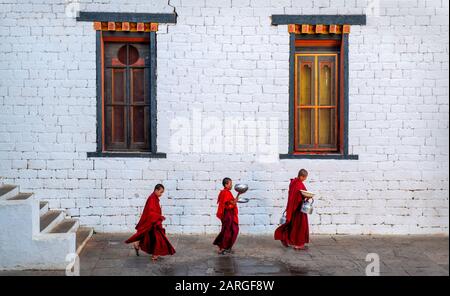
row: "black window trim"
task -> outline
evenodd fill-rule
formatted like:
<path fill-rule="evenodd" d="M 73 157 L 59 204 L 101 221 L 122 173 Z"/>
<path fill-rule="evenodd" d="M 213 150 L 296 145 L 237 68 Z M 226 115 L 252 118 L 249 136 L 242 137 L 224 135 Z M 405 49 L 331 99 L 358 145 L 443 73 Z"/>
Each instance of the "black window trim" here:
<path fill-rule="evenodd" d="M 158 152 L 157 147 L 157 74 L 157 60 L 156 56 L 157 52 L 157 37 L 155 31 L 144 33 L 149 34 L 150 40 L 150 111 L 150 125 L 149 129 L 150 143 L 150 151 L 122 151 L 103 151 L 102 126 L 102 63 L 102 30 L 96 31 L 96 99 L 97 103 L 96 112 L 97 125 L 96 132 L 96 138 L 97 142 L 96 151 L 87 153 L 87 157 L 127 157 L 150 158 L 167 158 L 166 153 Z M 107 12 L 91 12 L 81 11 L 76 18 L 77 21 L 86 22 L 107 22 L 111 21 L 118 22 L 133 22 L 176 23 L 177 17 L 177 13 L 129 13 Z"/>
<path fill-rule="evenodd" d="M 101 22 L 142 22 L 151 23 L 149 22 L 158 23 L 170 23 L 175 24 L 177 20 L 177 13 L 140 13 L 118 12 L 104 12 L 84 11 L 80 11 L 76 19 L 77 21 L 94 22 L 94 21 Z"/>
<path fill-rule="evenodd" d="M 348 154 L 349 106 L 349 64 L 348 60 L 349 40 L 349 34 L 344 34 L 337 36 L 309 35 L 289 33 L 289 101 L 289 140 L 288 153 L 279 155 L 279 159 L 333 159 L 358 160 L 360 156 Z M 344 71 L 343 83 L 344 87 L 344 99 L 343 140 L 343 150 L 339 153 L 305 153 L 297 154 L 294 150 L 294 132 L 295 128 L 294 123 L 295 95 L 295 60 L 296 48 L 295 43 L 296 39 L 329 39 L 330 37 L 342 39 L 343 45 L 343 49 Z M 313 24 L 362 25 L 366 24 L 366 15 L 272 15 L 272 25 L 305 24 Z"/>
<path fill-rule="evenodd" d="M 305 24 L 316 25 L 320 24 L 325 25 L 332 25 L 330 24 L 339 25 L 366 25 L 367 19 L 366 15 L 362 14 L 362 15 L 271 15 L 272 25 L 278 25 L 301 24 Z"/>
<path fill-rule="evenodd" d="M 156 71 L 157 67 L 156 60 L 156 32 L 149 32 L 143 34 L 149 34 L 150 40 L 149 44 L 150 50 L 150 106 L 149 111 L 150 125 L 149 129 L 150 147 L 150 151 L 103 151 L 103 143 L 104 139 L 102 137 L 103 133 L 102 102 L 102 53 L 102 31 L 96 31 L 96 80 L 97 118 L 97 144 L 96 151 L 87 153 L 87 157 L 137 157 L 160 158 L 164 158 L 166 154 L 157 152 L 157 112 L 156 89 Z M 112 32 L 108 32 L 108 34 L 115 34 Z"/>

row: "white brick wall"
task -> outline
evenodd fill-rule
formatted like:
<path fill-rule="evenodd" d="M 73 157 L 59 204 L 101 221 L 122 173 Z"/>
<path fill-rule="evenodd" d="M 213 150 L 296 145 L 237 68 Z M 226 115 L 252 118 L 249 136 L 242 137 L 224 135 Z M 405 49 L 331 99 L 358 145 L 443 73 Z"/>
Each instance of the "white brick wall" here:
<path fill-rule="evenodd" d="M 359 155 L 360 160 L 287 160 L 263 163 L 252 153 L 198 153 L 193 141 L 187 144 L 188 151 L 181 153 L 172 150 L 171 137 L 178 131 L 170 128 L 173 119 L 183 117 L 192 122 L 195 112 L 221 120 L 232 116 L 236 120 L 274 117 L 278 119 L 278 144 L 280 153 L 286 153 L 288 144 L 288 35 L 286 26 L 271 26 L 270 14 L 362 14 L 373 1 L 221 0 L 122 1 L 114 0 L 79 0 L 81 10 L 91 11 L 170 12 L 175 8 L 178 15 L 177 25 L 161 25 L 158 34 L 158 148 L 169 156 L 165 159 L 86 158 L 86 152 L 96 150 L 95 34 L 91 23 L 79 23 L 65 14 L 67 3 L 62 0 L 0 0 L 0 167 L 1 182 L 19 184 L 23 190 L 34 191 L 40 198 L 50 200 L 50 206 L 66 208 L 72 216 L 80 216 L 82 223 L 95 227 L 97 231 L 131 231 L 149 193 L 157 182 L 163 182 L 168 190 L 162 202 L 170 232 L 196 233 L 217 231 L 219 223 L 215 217 L 216 200 L 221 179 L 226 176 L 248 183 L 252 189 L 245 195 L 254 199 L 240 208 L 243 233 L 269 233 L 274 230 L 286 201 L 288 182 L 303 167 L 310 171 L 309 188 L 319 194 L 315 214 L 309 217 L 313 233 L 380 233 L 385 234 L 448 233 L 449 200 L 448 175 L 449 151 L 448 0 L 379 0 L 378 16 L 369 15 L 367 27 L 353 26 L 350 36 L 350 117 L 349 152 Z M 258 136 L 255 128 L 240 136 L 256 143 Z"/>

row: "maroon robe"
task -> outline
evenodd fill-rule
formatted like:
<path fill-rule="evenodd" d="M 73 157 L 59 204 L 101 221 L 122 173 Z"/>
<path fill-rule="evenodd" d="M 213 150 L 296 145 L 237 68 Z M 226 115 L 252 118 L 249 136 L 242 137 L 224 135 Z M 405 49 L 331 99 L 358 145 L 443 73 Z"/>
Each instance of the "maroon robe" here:
<path fill-rule="evenodd" d="M 220 249 L 229 250 L 231 249 L 236 241 L 239 231 L 239 227 L 238 210 L 237 205 L 230 202 L 234 200 L 234 198 L 230 190 L 225 187 L 220 193 L 218 197 L 218 208 L 216 216 L 221 220 L 222 224 L 221 232 L 219 234 L 216 238 L 213 244 L 218 246 Z"/>
<path fill-rule="evenodd" d="M 301 189 L 306 191 L 306 187 L 300 179 L 296 178 L 291 180 L 289 188 L 288 200 L 286 212 L 286 223 L 278 227 L 275 232 L 275 240 L 280 240 L 284 246 L 301 246 L 309 242 L 309 234 L 308 215 L 302 212 L 301 209 L 304 199 L 300 191 Z"/>
<path fill-rule="evenodd" d="M 162 225 L 163 218 L 159 199 L 153 192 L 147 200 L 141 217 L 135 228 L 138 231 L 125 242 L 128 243 L 139 241 L 139 246 L 141 250 L 149 254 L 156 256 L 172 255 L 175 254 L 175 250 L 170 243 L 165 234 L 165 230 Z"/>

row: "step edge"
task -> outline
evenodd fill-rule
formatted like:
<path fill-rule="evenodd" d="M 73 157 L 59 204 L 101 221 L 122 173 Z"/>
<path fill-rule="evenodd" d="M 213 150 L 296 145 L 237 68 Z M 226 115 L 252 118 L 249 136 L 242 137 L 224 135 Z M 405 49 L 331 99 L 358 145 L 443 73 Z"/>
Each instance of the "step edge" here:
<path fill-rule="evenodd" d="M 19 188 L 19 186 L 11 185 L 12 187 L 12 189 L 1 195 L 0 196 L 0 200 L 7 200 L 12 197 L 20 193 Z"/>
<path fill-rule="evenodd" d="M 71 233 L 76 233 L 76 231 L 79 227 L 79 221 L 76 219 L 68 218 L 64 218 L 55 225 L 48 233 L 50 234 L 54 234 Z M 65 222 L 73 222 L 73 224 L 71 227 L 71 228 L 64 232 L 51 232 L 60 224 Z"/>
<path fill-rule="evenodd" d="M 79 255 L 86 245 L 87 243 L 91 238 L 93 236 L 94 230 L 95 229 L 91 228 L 83 227 L 89 229 L 89 234 L 80 245 L 77 249 L 76 252 Z M 79 229 L 82 228 L 80 225 Z"/>
<path fill-rule="evenodd" d="M 6 199 L 6 201 L 26 201 L 30 200 L 34 197 L 34 193 L 26 192 L 20 192 L 15 195 L 11 197 Z M 13 199 L 21 195 L 25 195 L 23 196 L 27 195 L 28 196 L 24 199 Z"/>
<path fill-rule="evenodd" d="M 47 226 L 47 227 L 41 230 L 40 229 L 40 233 L 46 233 L 48 234 L 51 229 L 52 229 L 58 224 L 65 218 L 65 212 L 63 211 L 57 210 L 53 210 L 59 212 L 59 215 L 54 218 Z M 49 213 L 50 211 L 46 212 Z M 42 217 L 41 215 L 40 218 Z"/>
<path fill-rule="evenodd" d="M 42 216 L 50 210 L 49 206 L 49 202 L 47 201 L 39 201 L 39 216 Z M 41 204 L 44 203 L 44 204 L 41 208 Z"/>

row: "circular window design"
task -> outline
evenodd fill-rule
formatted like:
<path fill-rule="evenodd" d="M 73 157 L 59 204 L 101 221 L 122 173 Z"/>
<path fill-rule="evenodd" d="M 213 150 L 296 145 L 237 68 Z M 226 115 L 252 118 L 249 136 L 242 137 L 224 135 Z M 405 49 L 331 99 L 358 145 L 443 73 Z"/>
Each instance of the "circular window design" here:
<path fill-rule="evenodd" d="M 129 56 L 128 57 L 128 62 L 127 59 L 127 45 L 125 45 L 121 47 L 118 52 L 118 58 L 121 63 L 127 65 L 132 65 L 137 62 L 139 58 L 139 54 L 138 49 L 131 45 L 128 45 L 128 51 Z"/>

